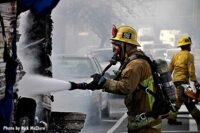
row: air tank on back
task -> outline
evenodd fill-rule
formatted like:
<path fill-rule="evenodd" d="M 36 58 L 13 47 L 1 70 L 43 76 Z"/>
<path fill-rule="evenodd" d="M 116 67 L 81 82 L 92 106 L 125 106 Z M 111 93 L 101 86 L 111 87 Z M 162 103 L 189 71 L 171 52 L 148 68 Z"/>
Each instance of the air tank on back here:
<path fill-rule="evenodd" d="M 157 59 L 156 61 L 157 65 L 157 71 L 160 77 L 160 78 L 164 91 L 168 97 L 171 101 L 171 102 L 175 102 L 176 98 L 175 86 L 173 82 L 172 81 L 171 73 L 170 73 L 168 69 L 168 65 L 166 61 L 161 59 Z"/>

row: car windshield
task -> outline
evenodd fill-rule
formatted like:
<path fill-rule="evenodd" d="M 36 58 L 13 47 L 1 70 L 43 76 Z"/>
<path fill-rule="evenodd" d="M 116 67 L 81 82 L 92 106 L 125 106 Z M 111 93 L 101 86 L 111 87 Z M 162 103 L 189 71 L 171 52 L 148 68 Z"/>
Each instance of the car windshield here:
<path fill-rule="evenodd" d="M 92 52 L 92 56 L 93 55 L 97 58 L 99 62 L 109 62 L 113 55 L 113 54 L 112 50 L 103 50 L 101 51 L 96 51 Z"/>
<path fill-rule="evenodd" d="M 56 59 L 53 67 L 54 73 L 54 77 L 61 79 L 66 79 L 68 77 L 78 77 L 87 78 L 91 76 L 92 74 L 97 73 L 98 70 L 97 69 L 94 65 L 90 59 L 91 58 L 76 58 L 69 57 L 65 58 L 60 58 Z"/>

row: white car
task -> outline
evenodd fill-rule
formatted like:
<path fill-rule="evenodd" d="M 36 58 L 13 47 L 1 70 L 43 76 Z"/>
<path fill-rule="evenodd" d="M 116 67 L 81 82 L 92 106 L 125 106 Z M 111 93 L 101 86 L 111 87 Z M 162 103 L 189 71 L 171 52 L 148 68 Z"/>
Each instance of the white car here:
<path fill-rule="evenodd" d="M 165 59 L 165 57 L 166 49 L 162 48 L 154 48 L 156 49 L 151 49 L 150 52 L 154 60 L 155 59 Z"/>
<path fill-rule="evenodd" d="M 105 69 L 108 64 L 109 64 L 112 57 L 114 53 L 113 54 L 113 49 L 110 47 L 106 47 L 108 48 L 103 48 L 95 49 L 91 51 L 90 51 L 89 55 L 91 55 L 95 57 L 99 62 L 102 68 Z M 107 70 L 107 74 L 109 74 L 108 77 L 109 75 L 111 79 L 112 78 L 115 76 L 114 71 L 118 70 L 120 66 L 120 65 L 119 61 L 116 65 L 110 66 L 112 67 Z"/>
<path fill-rule="evenodd" d="M 100 90 L 93 91 L 89 90 L 82 90 L 76 89 L 78 90 L 68 91 L 68 90 L 60 92 L 53 93 L 54 98 L 54 102 L 52 104 L 52 111 L 63 112 L 81 112 L 86 114 L 86 123 L 99 123 L 101 119 L 102 115 L 103 116 L 109 115 L 109 106 L 107 97 L 107 93 Z M 101 67 L 97 61 L 94 57 L 73 56 L 65 55 L 60 55 L 52 58 L 52 67 L 53 77 L 62 80 L 75 82 L 77 83 L 86 82 L 88 83 L 92 81 L 92 79 L 90 76 L 96 73 L 101 73 L 102 71 Z"/>
<path fill-rule="evenodd" d="M 94 49 L 91 51 L 90 51 L 89 55 L 91 55 L 98 59 L 98 61 L 99 61 L 102 68 L 105 69 L 108 64 L 109 64 L 112 57 L 114 53 L 113 54 L 113 50 L 112 47 L 105 47 L 107 48 L 102 48 Z M 119 68 L 121 64 L 118 61 L 116 65 L 113 65 L 106 71 L 105 76 L 111 79 L 115 78 L 115 73 L 113 72 L 119 70 Z M 124 96 L 122 95 L 120 95 L 109 93 L 109 96 L 111 99 L 116 98 L 124 98 Z"/>

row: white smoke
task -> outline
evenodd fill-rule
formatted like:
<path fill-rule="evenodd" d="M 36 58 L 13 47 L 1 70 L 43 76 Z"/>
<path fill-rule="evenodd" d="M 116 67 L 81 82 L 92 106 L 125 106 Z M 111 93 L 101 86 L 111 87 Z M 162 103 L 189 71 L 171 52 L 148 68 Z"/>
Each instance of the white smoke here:
<path fill-rule="evenodd" d="M 18 47 L 18 56 L 21 61 L 24 68 L 24 71 L 27 73 L 32 73 L 32 69 L 39 65 L 38 60 L 34 58 L 33 53 L 37 52 L 39 51 L 32 50 L 32 52 L 29 48 L 28 50 L 28 46 L 32 45 L 31 44 L 29 40 L 28 41 L 28 37 L 27 34 L 28 36 L 27 30 L 28 32 L 31 27 L 32 27 L 33 23 L 33 19 L 30 15 L 30 11 L 26 11 L 26 12 L 20 14 L 19 18 L 20 22 L 19 29 L 19 33 L 21 34 L 20 39 L 17 45 Z M 37 45 L 36 43 L 35 45 Z M 34 42 L 33 43 L 34 45 Z M 27 44 L 28 43 L 30 44 Z"/>

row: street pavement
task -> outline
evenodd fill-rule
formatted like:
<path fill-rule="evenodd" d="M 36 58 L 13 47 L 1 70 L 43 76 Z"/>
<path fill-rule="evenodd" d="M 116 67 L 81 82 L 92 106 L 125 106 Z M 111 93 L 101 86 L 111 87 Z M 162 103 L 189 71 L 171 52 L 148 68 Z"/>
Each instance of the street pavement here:
<path fill-rule="evenodd" d="M 124 105 L 123 104 L 123 100 L 115 99 L 110 101 L 111 107 L 110 113 L 110 117 L 105 119 L 102 119 L 102 122 L 98 125 L 93 125 L 86 127 L 85 126 L 81 132 L 82 133 L 127 133 L 127 118 L 126 109 Z M 171 125 L 167 124 L 167 119 L 163 119 L 162 124 L 162 133 L 200 133 L 197 129 L 197 127 L 196 123 L 194 119 L 192 119 L 191 115 L 188 114 L 187 111 L 186 107 L 183 105 L 180 110 L 181 111 L 178 111 L 182 113 L 178 114 L 178 119 L 180 122 L 181 120 L 183 124 L 181 125 Z M 196 106 L 200 109 L 200 105 Z"/>

